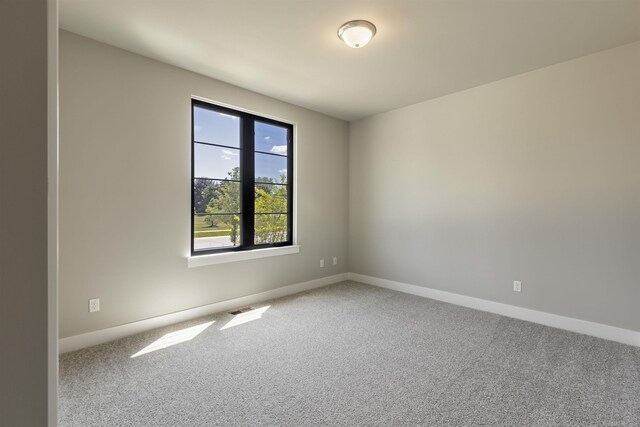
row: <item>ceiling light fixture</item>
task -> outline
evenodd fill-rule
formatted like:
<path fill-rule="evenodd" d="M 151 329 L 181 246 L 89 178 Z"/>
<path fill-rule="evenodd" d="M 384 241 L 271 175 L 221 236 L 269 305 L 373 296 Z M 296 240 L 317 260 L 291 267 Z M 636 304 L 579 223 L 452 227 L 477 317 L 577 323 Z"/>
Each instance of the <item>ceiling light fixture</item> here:
<path fill-rule="evenodd" d="M 360 48 L 366 46 L 376 33 L 376 27 L 371 22 L 364 20 L 352 20 L 342 25 L 338 30 L 338 37 L 348 46 L 354 48 Z"/>

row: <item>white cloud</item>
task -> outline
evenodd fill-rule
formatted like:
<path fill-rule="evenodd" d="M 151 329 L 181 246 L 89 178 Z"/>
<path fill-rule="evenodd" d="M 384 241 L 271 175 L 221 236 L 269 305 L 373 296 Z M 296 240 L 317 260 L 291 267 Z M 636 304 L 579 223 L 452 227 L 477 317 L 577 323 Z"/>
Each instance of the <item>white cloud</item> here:
<path fill-rule="evenodd" d="M 265 140 L 270 140 L 271 137 L 269 136 L 264 137 Z"/>
<path fill-rule="evenodd" d="M 221 158 L 225 160 L 229 160 L 232 158 L 228 156 L 223 154 L 222 156 L 221 154 Z"/>
<path fill-rule="evenodd" d="M 239 154 L 239 152 L 235 150 L 223 149 L 222 148 L 222 153 L 227 156 L 238 156 Z"/>
<path fill-rule="evenodd" d="M 273 146 L 270 151 L 273 153 L 278 154 L 287 154 L 287 145 L 276 145 L 278 146 Z"/>
<path fill-rule="evenodd" d="M 287 173 L 287 169 L 282 169 L 278 171 L 280 172 L 278 173 L 286 175 Z"/>

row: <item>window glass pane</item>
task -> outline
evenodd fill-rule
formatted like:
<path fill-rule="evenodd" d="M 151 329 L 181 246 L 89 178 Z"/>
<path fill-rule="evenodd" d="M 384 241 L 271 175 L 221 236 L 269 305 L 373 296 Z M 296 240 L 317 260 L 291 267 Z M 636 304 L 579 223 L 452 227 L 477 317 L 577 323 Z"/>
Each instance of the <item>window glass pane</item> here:
<path fill-rule="evenodd" d="M 287 155 L 287 143 L 288 139 L 287 137 L 288 129 L 286 128 L 260 122 L 255 122 L 255 150 L 260 151 L 283 155 Z"/>
<path fill-rule="evenodd" d="M 194 106 L 193 112 L 194 128 L 194 137 L 195 141 L 204 142 L 233 147 L 240 147 L 240 121 L 239 117 Z"/>
<path fill-rule="evenodd" d="M 267 154 L 255 153 L 255 182 L 280 183 L 287 183 L 287 158 L 285 157 L 271 155 Z"/>
<path fill-rule="evenodd" d="M 195 180 L 194 191 L 194 214 L 236 214 L 240 212 L 240 183 L 232 181 L 206 180 Z"/>
<path fill-rule="evenodd" d="M 288 201 L 287 194 L 287 187 L 283 185 L 263 184 L 256 184 L 255 193 L 255 213 L 285 213 L 288 211 L 287 206 Z"/>
<path fill-rule="evenodd" d="M 194 251 L 237 246 L 240 244 L 240 214 L 230 215 L 214 215 L 198 214 L 194 216 Z"/>
<path fill-rule="evenodd" d="M 214 192 L 215 186 L 220 182 L 206 179 L 194 179 L 193 192 L 193 206 L 192 206 L 194 214 L 202 214 L 206 213 L 206 210 Z"/>
<path fill-rule="evenodd" d="M 255 217 L 254 244 L 259 244 L 285 242 L 288 240 L 287 231 L 287 214 L 283 213 L 281 214 L 256 214 Z"/>
<path fill-rule="evenodd" d="M 225 148 L 196 143 L 194 146 L 194 178 L 228 179 L 240 180 L 239 166 L 240 162 L 240 149 Z"/>

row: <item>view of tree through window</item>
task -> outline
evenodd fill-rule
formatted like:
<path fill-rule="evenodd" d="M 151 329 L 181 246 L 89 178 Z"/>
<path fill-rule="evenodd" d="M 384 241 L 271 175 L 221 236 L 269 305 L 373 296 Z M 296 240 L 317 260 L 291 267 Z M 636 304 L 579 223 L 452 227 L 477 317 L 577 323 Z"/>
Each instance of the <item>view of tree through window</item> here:
<path fill-rule="evenodd" d="M 292 125 L 194 100 L 192 109 L 193 127 L 193 143 L 192 253 L 196 254 L 274 246 L 291 245 L 291 186 L 290 181 L 292 137 Z"/>

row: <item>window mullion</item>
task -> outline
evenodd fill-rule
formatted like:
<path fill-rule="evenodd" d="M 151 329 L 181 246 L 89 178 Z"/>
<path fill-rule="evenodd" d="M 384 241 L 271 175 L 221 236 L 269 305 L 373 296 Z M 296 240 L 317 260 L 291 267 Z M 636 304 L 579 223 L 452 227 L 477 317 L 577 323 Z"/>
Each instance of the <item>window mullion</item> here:
<path fill-rule="evenodd" d="M 242 182 L 241 199 L 242 204 L 241 229 L 241 242 L 242 246 L 247 247 L 254 245 L 254 220 L 255 203 L 254 199 L 255 195 L 255 180 L 254 149 L 254 121 L 252 117 L 242 116 L 242 139 L 241 178 Z"/>
<path fill-rule="evenodd" d="M 287 199 L 288 197 L 287 206 L 287 243 L 291 244 L 293 240 L 293 214 L 292 216 L 293 208 L 293 196 L 294 192 L 293 185 L 293 175 L 294 167 L 293 160 L 294 156 L 293 151 L 293 127 L 289 125 L 287 135 L 287 152 L 288 156 L 287 161 L 288 174 L 287 181 Z"/>

